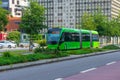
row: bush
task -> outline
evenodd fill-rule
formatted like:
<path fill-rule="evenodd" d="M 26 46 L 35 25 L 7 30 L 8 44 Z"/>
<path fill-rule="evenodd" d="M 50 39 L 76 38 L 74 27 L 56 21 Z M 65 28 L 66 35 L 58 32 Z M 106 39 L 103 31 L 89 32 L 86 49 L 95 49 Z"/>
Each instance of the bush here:
<path fill-rule="evenodd" d="M 20 32 L 16 31 L 11 31 L 13 32 L 8 33 L 7 38 L 9 40 L 14 41 L 18 44 L 20 41 Z"/>
<path fill-rule="evenodd" d="M 39 44 L 41 46 L 46 46 L 47 44 L 46 45 L 46 40 L 44 39 L 40 40 L 35 40 L 34 42 Z"/>
<path fill-rule="evenodd" d="M 89 49 L 80 49 L 78 50 L 71 50 L 66 52 L 69 54 L 77 55 L 90 53 L 92 51 Z"/>
<path fill-rule="evenodd" d="M 22 52 L 23 51 L 19 52 L 21 51 L 17 52 L 19 51 L 7 51 L 2 53 L 2 57 L 7 57 L 5 58 L 14 57 L 19 57 L 23 55 L 21 54 Z"/>
<path fill-rule="evenodd" d="M 16 56 L 12 55 L 11 57 L 11 54 L 9 52 L 7 52 L 3 54 L 7 54 L 3 57 L 0 57 L 0 66 L 3 65 L 8 65 L 18 63 L 26 62 L 30 61 L 34 61 L 44 59 L 48 59 L 60 57 L 68 56 L 70 54 L 65 53 L 53 54 L 46 54 L 42 53 L 36 54 L 22 55 Z M 5 58 L 5 56 L 6 56 L 6 57 Z"/>
<path fill-rule="evenodd" d="M 45 48 L 43 47 L 38 47 L 34 49 L 34 53 L 41 53 L 45 51 Z"/>
<path fill-rule="evenodd" d="M 46 40 L 44 39 L 40 41 L 40 45 L 42 46 L 46 46 Z"/>
<path fill-rule="evenodd" d="M 11 57 L 13 55 L 8 51 L 4 52 L 3 53 L 3 57 Z"/>
<path fill-rule="evenodd" d="M 55 52 L 57 51 L 49 49 L 42 47 L 38 47 L 34 49 L 34 53 L 41 53 L 50 54 L 61 53 L 59 51 Z"/>
<path fill-rule="evenodd" d="M 41 51 L 40 47 L 38 47 L 34 49 L 34 53 L 38 53 L 41 52 Z"/>
<path fill-rule="evenodd" d="M 40 44 L 41 40 L 34 40 L 35 43 Z"/>
<path fill-rule="evenodd" d="M 107 49 L 83 49 L 73 50 L 63 51 L 59 51 L 56 53 L 55 54 L 55 50 L 44 49 L 44 51 L 41 50 L 43 49 L 39 47 L 35 49 L 36 54 L 31 54 L 25 55 L 17 54 L 19 53 L 16 54 L 12 52 L 6 51 L 7 52 L 3 52 L 3 56 L 1 57 L 0 58 L 0 66 L 3 65 L 8 65 L 18 63 L 26 62 L 39 60 L 44 59 L 48 59 L 62 57 L 68 56 L 72 54 L 73 55 L 87 54 L 100 51 L 107 50 L 109 48 L 109 49 L 112 48 L 113 50 L 113 46 L 115 48 L 117 47 L 113 45 L 110 45 L 106 47 Z"/>
<path fill-rule="evenodd" d="M 83 54 L 87 54 L 95 52 L 100 52 L 105 50 L 103 49 L 97 49 L 93 48 L 91 49 L 84 49 L 72 50 L 67 51 L 68 54 L 77 55 Z"/>
<path fill-rule="evenodd" d="M 115 45 L 106 45 L 108 46 L 104 46 L 103 49 L 120 49 L 120 47 L 119 47 Z"/>

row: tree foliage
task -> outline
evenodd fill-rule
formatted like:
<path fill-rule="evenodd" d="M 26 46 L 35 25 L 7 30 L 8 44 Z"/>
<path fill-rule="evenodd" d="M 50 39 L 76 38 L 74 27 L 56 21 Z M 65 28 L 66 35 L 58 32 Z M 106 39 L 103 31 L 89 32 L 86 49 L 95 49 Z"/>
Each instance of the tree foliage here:
<path fill-rule="evenodd" d="M 2 3 L 2 1 L 0 0 L 0 6 Z"/>
<path fill-rule="evenodd" d="M 84 15 L 82 17 L 81 27 L 82 26 L 81 28 L 91 30 L 96 30 L 96 25 L 95 27 L 94 19 L 92 15 L 87 13 L 84 13 Z"/>
<path fill-rule="evenodd" d="M 41 29 L 46 28 L 45 24 L 44 26 L 43 23 L 45 19 L 44 12 L 45 14 L 45 8 L 37 3 L 38 2 L 30 2 L 29 7 L 24 8 L 23 10 L 23 14 L 20 26 L 21 29 L 25 31 L 25 33 L 30 34 L 38 34 Z"/>
<path fill-rule="evenodd" d="M 18 43 L 20 42 L 20 32 L 16 31 L 11 31 L 13 32 L 8 33 L 7 39 L 10 40 L 14 41 Z"/>
<path fill-rule="evenodd" d="M 7 25 L 8 21 L 8 20 L 7 16 L 9 12 L 1 7 L 0 8 L 0 31 L 3 31 L 4 30 L 6 25 Z M 1 0 L 0 2 L 0 6 L 2 4 Z"/>
<path fill-rule="evenodd" d="M 105 30 L 107 29 L 108 25 L 107 24 L 108 20 L 106 16 L 101 13 L 103 12 L 99 11 L 95 13 L 93 17 L 94 17 L 94 22 L 96 25 L 96 32 L 97 30 L 100 36 L 103 35 L 107 35 L 107 32 Z"/>
<path fill-rule="evenodd" d="M 120 15 L 116 18 L 108 19 L 107 16 L 103 15 L 101 11 L 99 9 L 98 12 L 97 12 L 93 14 L 91 14 L 85 13 L 82 18 L 82 23 L 81 24 L 83 29 L 94 30 L 98 31 L 99 35 L 102 36 L 120 36 Z"/>
<path fill-rule="evenodd" d="M 47 28 L 48 27 L 43 24 L 43 23 L 45 20 L 45 8 L 37 3 L 38 2 L 34 2 L 30 0 L 30 2 L 29 7 L 27 7 L 23 9 L 23 13 L 20 26 L 20 29 L 24 30 L 24 32 L 30 35 L 30 43 L 29 50 L 32 51 L 33 46 L 32 35 L 37 34 L 41 31 L 39 30 L 45 29 L 43 28 Z"/>

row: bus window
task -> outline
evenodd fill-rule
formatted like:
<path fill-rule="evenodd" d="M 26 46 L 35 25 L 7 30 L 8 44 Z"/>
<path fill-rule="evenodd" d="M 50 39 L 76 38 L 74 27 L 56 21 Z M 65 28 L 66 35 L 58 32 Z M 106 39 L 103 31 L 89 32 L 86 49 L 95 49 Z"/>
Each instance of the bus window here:
<path fill-rule="evenodd" d="M 72 37 L 71 33 L 64 32 L 66 33 L 64 33 L 65 39 L 63 40 L 68 41 L 72 41 Z"/>
<path fill-rule="evenodd" d="M 90 41 L 90 34 L 84 33 L 82 33 L 82 41 Z"/>
<path fill-rule="evenodd" d="M 79 42 L 80 41 L 79 34 L 80 33 L 72 33 L 72 41 L 76 41 Z"/>
<path fill-rule="evenodd" d="M 96 34 L 92 34 L 92 40 L 95 41 L 99 41 L 99 36 Z"/>
<path fill-rule="evenodd" d="M 79 42 L 80 41 L 79 38 L 79 33 L 64 33 L 65 39 L 65 41 L 75 41 Z"/>

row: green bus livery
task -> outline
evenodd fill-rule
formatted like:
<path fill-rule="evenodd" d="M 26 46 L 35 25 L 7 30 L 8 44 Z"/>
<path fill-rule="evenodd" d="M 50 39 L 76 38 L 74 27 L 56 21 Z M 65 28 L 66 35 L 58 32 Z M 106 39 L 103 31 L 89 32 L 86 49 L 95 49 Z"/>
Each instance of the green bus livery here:
<path fill-rule="evenodd" d="M 99 36 L 97 31 L 88 30 L 80 29 L 64 28 L 50 28 L 49 30 L 48 28 L 47 36 L 47 40 L 48 48 L 51 49 L 55 49 L 64 50 L 73 49 L 88 48 L 92 47 L 94 48 L 98 48 L 100 44 L 99 43 Z"/>

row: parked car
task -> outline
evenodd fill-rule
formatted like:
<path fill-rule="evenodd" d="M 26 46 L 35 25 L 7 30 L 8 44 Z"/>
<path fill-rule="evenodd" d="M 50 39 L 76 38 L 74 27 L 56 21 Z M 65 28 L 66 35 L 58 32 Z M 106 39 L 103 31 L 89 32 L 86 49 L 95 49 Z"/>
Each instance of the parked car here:
<path fill-rule="evenodd" d="M 4 46 L 0 44 L 0 49 L 4 48 L 2 47 Z"/>
<path fill-rule="evenodd" d="M 20 42 L 19 45 L 19 47 L 29 47 L 29 42 Z"/>
<path fill-rule="evenodd" d="M 21 42 L 19 43 L 19 47 L 29 47 L 30 42 L 28 41 L 26 42 Z M 33 46 L 36 47 L 39 45 L 37 43 L 33 43 Z"/>
<path fill-rule="evenodd" d="M 9 42 L 11 41 L 4 40 L 2 41 L 0 41 L 0 45 L 3 45 L 3 48 L 16 48 L 17 46 L 17 44 L 15 43 Z"/>

